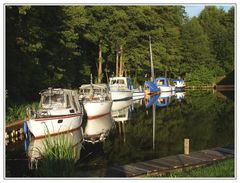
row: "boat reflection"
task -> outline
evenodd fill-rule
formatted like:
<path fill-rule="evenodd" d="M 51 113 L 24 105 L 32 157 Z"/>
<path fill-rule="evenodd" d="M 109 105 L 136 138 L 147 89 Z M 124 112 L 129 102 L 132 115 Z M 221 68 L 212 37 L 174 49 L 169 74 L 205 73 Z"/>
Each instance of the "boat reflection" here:
<path fill-rule="evenodd" d="M 129 100 L 119 101 L 113 102 L 112 107 L 112 117 L 115 122 L 123 122 L 128 120 L 131 119 L 133 110 L 134 110 L 133 105 L 133 100 L 131 99 Z"/>
<path fill-rule="evenodd" d="M 84 140 L 85 142 L 89 142 L 94 144 L 95 143 L 104 141 L 108 135 L 110 131 L 113 126 L 113 122 L 112 119 L 111 114 L 106 114 L 108 115 L 104 115 L 104 116 L 92 119 L 88 119 L 86 125 L 83 130 L 84 132 Z"/>
<path fill-rule="evenodd" d="M 41 158 L 41 155 L 45 153 L 47 149 L 46 143 L 50 142 L 51 144 L 58 145 L 63 145 L 63 143 L 70 143 L 75 150 L 76 154 L 75 155 L 75 162 L 79 160 L 80 156 L 80 152 L 82 147 L 83 137 L 83 135 L 82 128 L 79 128 L 75 130 L 67 133 L 59 134 L 55 136 L 49 136 L 45 138 L 36 138 L 31 140 L 27 149 L 28 162 L 29 164 L 29 169 L 38 169 L 38 162 Z"/>
<path fill-rule="evenodd" d="M 146 108 L 150 108 L 153 104 L 157 103 L 157 101 L 160 95 L 145 95 L 144 101 Z"/>
<path fill-rule="evenodd" d="M 184 100 L 185 96 L 185 93 L 187 92 L 176 92 L 175 97 L 179 102 L 182 102 Z"/>
<path fill-rule="evenodd" d="M 156 105 L 157 108 L 166 107 L 170 104 L 171 100 L 171 98 L 177 93 L 173 92 L 163 92 L 163 94 L 162 92 L 157 100 Z"/>

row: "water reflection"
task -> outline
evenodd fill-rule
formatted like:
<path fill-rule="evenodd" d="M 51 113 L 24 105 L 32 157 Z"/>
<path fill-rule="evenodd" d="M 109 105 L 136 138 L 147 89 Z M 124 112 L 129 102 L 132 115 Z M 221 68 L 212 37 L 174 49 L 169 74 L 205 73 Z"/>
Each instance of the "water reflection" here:
<path fill-rule="evenodd" d="M 182 102 L 184 100 L 186 92 L 182 91 L 180 92 L 176 92 L 175 97 L 179 102 Z"/>
<path fill-rule="evenodd" d="M 54 145 L 55 146 L 59 146 L 60 149 L 62 147 L 60 146 L 66 143 L 74 148 L 75 153 L 76 151 L 74 162 L 78 161 L 80 157 L 80 153 L 82 145 L 83 137 L 82 128 L 80 128 L 78 129 L 68 133 L 60 134 L 55 136 L 51 136 L 44 138 L 37 139 L 33 139 L 31 140 L 27 149 L 27 155 L 28 159 L 29 169 L 38 169 L 38 163 L 40 159 L 41 161 L 42 156 L 48 149 L 47 143 L 50 143 Z"/>
<path fill-rule="evenodd" d="M 88 119 L 84 128 L 84 141 L 87 142 L 94 143 L 92 144 L 99 142 L 104 141 L 108 135 L 110 131 L 113 126 L 113 122 L 112 119 L 111 114 L 109 114 L 93 119 Z"/>
<path fill-rule="evenodd" d="M 167 107 L 170 103 L 172 98 L 175 94 L 175 92 L 164 92 L 160 94 L 159 98 L 158 98 L 156 103 L 156 107 L 160 108 L 163 107 Z"/>
<path fill-rule="evenodd" d="M 112 117 L 115 122 L 124 122 L 131 119 L 132 113 L 134 109 L 133 105 L 133 101 L 131 98 L 130 100 L 120 101 L 113 102 L 112 107 Z"/>

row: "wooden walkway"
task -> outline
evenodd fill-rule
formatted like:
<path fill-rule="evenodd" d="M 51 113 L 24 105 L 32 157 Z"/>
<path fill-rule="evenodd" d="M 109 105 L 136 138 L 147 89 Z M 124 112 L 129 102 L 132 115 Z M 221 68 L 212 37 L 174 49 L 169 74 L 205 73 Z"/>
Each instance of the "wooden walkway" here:
<path fill-rule="evenodd" d="M 132 163 L 127 165 L 121 166 L 117 166 L 111 167 L 104 172 L 106 172 L 105 176 L 108 177 L 139 177 L 145 175 L 162 175 L 173 171 L 187 169 L 195 167 L 198 167 L 206 165 L 211 164 L 214 162 L 234 157 L 234 150 L 232 147 L 228 147 L 222 148 L 223 147 L 220 147 L 212 149 L 198 151 L 189 153 L 189 155 L 179 154 L 181 155 L 170 156 L 157 159 L 150 160 L 142 162 Z"/>

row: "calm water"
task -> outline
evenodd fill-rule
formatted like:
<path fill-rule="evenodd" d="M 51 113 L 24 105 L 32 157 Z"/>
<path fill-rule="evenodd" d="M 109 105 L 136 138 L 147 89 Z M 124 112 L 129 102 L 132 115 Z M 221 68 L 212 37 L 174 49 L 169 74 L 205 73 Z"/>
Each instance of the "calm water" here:
<path fill-rule="evenodd" d="M 76 168 L 74 176 L 79 177 L 101 177 L 106 175 L 105 168 L 113 166 L 120 165 L 183 153 L 183 142 L 184 138 L 190 138 L 190 151 L 193 151 L 221 146 L 234 145 L 234 107 L 233 92 L 221 93 L 210 91 L 185 91 L 187 92 L 169 93 L 148 99 L 134 100 L 114 102 L 112 108 L 112 114 L 108 115 L 92 120 L 83 120 L 83 130 L 79 130 L 65 135 L 71 137 L 71 141 L 79 153 L 76 159 Z M 24 141 L 17 141 L 14 143 L 10 142 L 6 147 L 6 177 L 30 177 L 35 175 L 38 170 L 30 170 L 29 167 L 34 169 L 35 165 L 27 156 L 33 157 L 38 155 L 29 150 L 41 144 L 41 140 L 31 140 L 30 142 Z"/>

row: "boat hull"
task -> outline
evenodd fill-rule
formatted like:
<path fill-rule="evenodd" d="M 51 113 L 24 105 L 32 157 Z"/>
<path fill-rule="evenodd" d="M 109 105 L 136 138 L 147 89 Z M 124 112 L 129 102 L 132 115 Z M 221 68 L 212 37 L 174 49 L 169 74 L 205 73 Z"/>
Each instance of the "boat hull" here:
<path fill-rule="evenodd" d="M 126 90 L 122 91 L 111 91 L 111 96 L 113 101 L 117 101 L 124 100 L 132 99 L 133 95 L 133 92 L 130 90 Z"/>
<path fill-rule="evenodd" d="M 89 119 L 94 118 L 95 118 L 108 114 L 110 114 L 112 105 L 112 101 L 105 101 L 101 102 L 90 102 L 84 103 L 84 108 L 86 112 Z"/>
<path fill-rule="evenodd" d="M 82 123 L 82 114 L 74 114 L 74 115 L 54 116 L 46 118 L 41 118 L 31 119 L 28 121 L 27 122 L 28 128 L 35 138 L 40 138 L 44 137 L 48 135 L 56 135 L 58 134 L 67 132 L 72 131 L 80 127 Z"/>
<path fill-rule="evenodd" d="M 175 91 L 175 86 L 157 86 L 159 87 L 161 92 L 166 92 Z"/>

